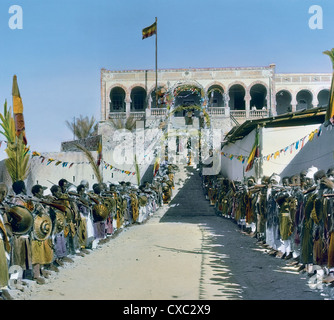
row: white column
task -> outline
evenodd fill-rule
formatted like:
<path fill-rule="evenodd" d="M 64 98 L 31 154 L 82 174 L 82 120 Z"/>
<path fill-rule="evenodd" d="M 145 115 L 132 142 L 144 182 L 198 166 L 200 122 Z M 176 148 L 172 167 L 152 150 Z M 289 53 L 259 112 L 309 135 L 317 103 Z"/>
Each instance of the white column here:
<path fill-rule="evenodd" d="M 130 115 L 131 109 L 131 101 L 128 97 L 128 99 L 126 99 L 126 116 L 128 117 Z"/>
<path fill-rule="evenodd" d="M 230 115 L 230 111 L 229 102 L 230 98 L 228 93 L 224 93 L 223 96 L 224 104 L 225 112 L 225 116 L 229 117 Z"/>
<path fill-rule="evenodd" d="M 246 115 L 246 119 L 248 119 L 250 114 L 250 107 L 251 95 L 248 93 L 247 92 L 244 99 L 245 101 L 245 107 Z"/>
<path fill-rule="evenodd" d="M 313 98 L 312 102 L 313 108 L 319 107 L 318 106 L 319 102 L 317 96 L 313 96 Z"/>
<path fill-rule="evenodd" d="M 297 102 L 296 97 L 296 93 L 292 93 L 292 100 L 291 102 L 292 110 L 290 111 L 295 112 L 296 110 Z"/>
<path fill-rule="evenodd" d="M 107 120 L 108 118 L 109 112 L 108 107 L 107 109 L 107 104 L 109 99 L 106 99 L 106 85 L 105 81 L 102 81 L 102 74 L 101 76 L 101 120 Z M 108 112 L 106 111 L 108 110 Z"/>

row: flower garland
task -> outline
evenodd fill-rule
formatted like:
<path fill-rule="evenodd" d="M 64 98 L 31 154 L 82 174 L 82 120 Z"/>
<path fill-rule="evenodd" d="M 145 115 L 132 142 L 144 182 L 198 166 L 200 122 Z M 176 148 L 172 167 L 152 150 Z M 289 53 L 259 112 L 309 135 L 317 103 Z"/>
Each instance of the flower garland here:
<path fill-rule="evenodd" d="M 210 124 L 210 117 L 209 115 L 204 108 L 200 107 L 202 106 L 195 105 L 187 106 L 181 105 L 175 108 L 168 114 L 167 118 L 176 112 L 184 110 L 191 110 L 195 109 L 203 113 L 206 123 L 209 128 Z"/>

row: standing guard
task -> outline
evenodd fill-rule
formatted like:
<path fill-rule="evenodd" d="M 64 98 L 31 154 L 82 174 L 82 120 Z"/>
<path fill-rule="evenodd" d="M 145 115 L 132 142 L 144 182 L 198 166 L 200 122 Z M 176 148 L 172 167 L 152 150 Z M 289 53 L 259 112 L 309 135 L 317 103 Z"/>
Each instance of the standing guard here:
<path fill-rule="evenodd" d="M 8 268 L 10 264 L 11 241 L 11 237 L 12 233 L 10 224 L 9 224 L 6 212 L 8 210 L 8 206 L 4 202 L 5 199 L 8 193 L 8 186 L 4 183 L 0 183 L 0 299 L 8 300 L 12 300 L 14 298 L 10 294 L 8 290 L 9 274 Z"/>
<path fill-rule="evenodd" d="M 34 185 L 31 190 L 33 196 L 31 200 L 34 207 L 33 213 L 34 217 L 34 221 L 31 245 L 32 243 L 32 254 L 33 276 L 34 280 L 39 284 L 44 284 L 45 282 L 44 278 L 48 278 L 50 274 L 44 267 L 46 265 L 50 265 L 53 261 L 53 251 L 52 242 L 50 237 L 52 230 L 52 221 L 49 214 L 49 207 L 41 202 L 43 199 L 43 193 L 46 188 L 39 185 Z"/>
<path fill-rule="evenodd" d="M 23 271 L 23 278 L 31 280 L 33 276 L 32 271 L 32 263 L 31 240 L 31 232 L 33 224 L 33 216 L 31 212 L 28 208 L 26 193 L 26 187 L 24 181 L 19 180 L 12 183 L 12 188 L 15 194 L 11 200 L 12 204 L 10 209 L 8 212 L 9 221 L 12 227 L 13 235 L 12 240 L 11 261 L 11 265 L 16 265 L 21 267 Z"/>

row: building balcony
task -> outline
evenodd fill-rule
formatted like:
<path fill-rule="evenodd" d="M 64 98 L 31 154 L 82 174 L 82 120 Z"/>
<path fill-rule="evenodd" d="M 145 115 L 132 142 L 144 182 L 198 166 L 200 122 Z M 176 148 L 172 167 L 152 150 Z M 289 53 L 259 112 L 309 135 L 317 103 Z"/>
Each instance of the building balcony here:
<path fill-rule="evenodd" d="M 238 120 L 246 120 L 253 119 L 264 118 L 269 116 L 268 110 L 264 109 L 265 110 L 251 110 L 247 112 L 246 110 L 231 110 L 227 108 L 221 107 L 208 107 L 207 110 L 208 114 L 212 117 L 217 118 L 223 117 L 222 118 L 232 117 Z M 130 116 L 136 120 L 140 120 L 146 118 L 149 116 L 152 118 L 165 118 L 168 114 L 167 108 L 152 108 L 145 111 L 132 111 L 128 113 L 124 112 L 109 112 L 109 119 L 125 119 Z"/>
<path fill-rule="evenodd" d="M 144 118 L 146 114 L 146 112 L 144 111 L 140 111 L 132 112 L 132 110 L 129 114 L 125 112 L 110 112 L 109 115 L 109 119 L 125 119 L 130 116 L 134 118 L 135 120 L 139 120 Z"/>

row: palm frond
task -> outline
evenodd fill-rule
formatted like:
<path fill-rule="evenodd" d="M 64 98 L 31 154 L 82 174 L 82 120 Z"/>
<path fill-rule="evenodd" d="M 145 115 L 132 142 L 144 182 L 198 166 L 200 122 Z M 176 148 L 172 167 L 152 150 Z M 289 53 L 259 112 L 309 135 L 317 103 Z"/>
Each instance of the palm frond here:
<path fill-rule="evenodd" d="M 25 180 L 30 172 L 30 162 L 29 164 L 30 157 L 27 151 L 28 149 L 24 143 L 22 134 L 19 136 L 16 135 L 15 124 L 13 116 L 11 110 L 11 108 L 7 108 L 7 100 L 4 105 L 4 112 L 0 116 L 1 123 L 0 124 L 3 129 L 0 133 L 6 138 L 7 142 L 7 147 L 5 151 L 8 157 L 5 160 L 5 164 L 8 172 L 13 182 L 20 180 Z"/>
<path fill-rule="evenodd" d="M 96 161 L 93 156 L 91 152 L 88 149 L 77 143 L 73 144 L 84 153 L 90 164 L 96 176 L 99 183 L 101 183 L 103 182 L 103 178 L 101 174 L 100 170 L 96 163 Z"/>
<path fill-rule="evenodd" d="M 135 128 L 136 124 L 136 122 L 135 118 L 131 115 L 124 120 L 120 119 L 112 119 L 111 117 L 110 121 L 115 129 L 117 130 L 124 129 L 131 131 Z"/>
<path fill-rule="evenodd" d="M 138 164 L 136 155 L 134 156 L 135 164 L 135 168 L 137 180 L 138 187 L 140 184 L 141 179 L 140 175 L 140 171 L 139 166 Z"/>
<path fill-rule="evenodd" d="M 70 129 L 73 134 L 79 139 L 84 139 L 89 137 L 95 134 L 96 132 L 96 121 L 93 115 L 90 119 L 88 116 L 84 117 L 81 115 L 76 119 L 72 122 L 68 121 L 65 121 L 66 126 Z"/>
<path fill-rule="evenodd" d="M 333 49 L 324 51 L 323 54 L 325 54 L 329 56 L 331 60 L 333 65 L 333 70 L 334 68 L 334 47 Z"/>
<path fill-rule="evenodd" d="M 126 120 L 125 124 L 125 128 L 131 131 L 135 128 L 136 124 L 136 121 L 132 115 L 130 115 Z"/>

